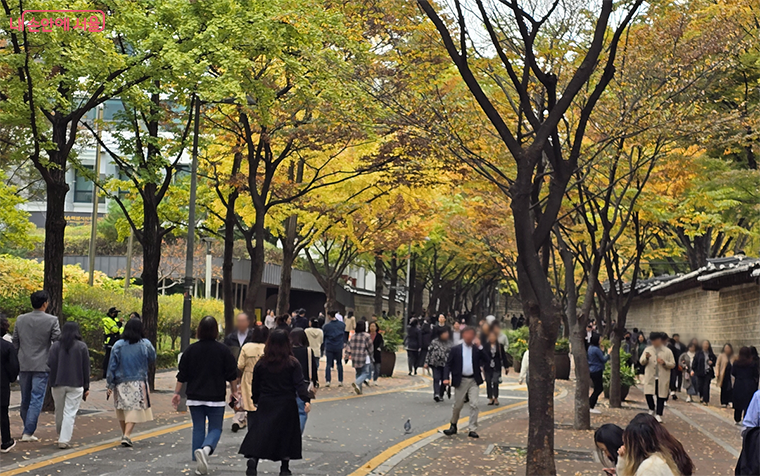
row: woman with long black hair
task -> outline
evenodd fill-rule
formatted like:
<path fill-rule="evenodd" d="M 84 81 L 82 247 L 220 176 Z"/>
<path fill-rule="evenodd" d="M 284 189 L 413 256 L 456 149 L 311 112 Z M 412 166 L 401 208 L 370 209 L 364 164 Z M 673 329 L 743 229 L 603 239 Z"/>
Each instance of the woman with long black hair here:
<path fill-rule="evenodd" d="M 737 425 L 741 425 L 742 419 L 748 408 L 753 396 L 757 389 L 758 368 L 753 360 L 750 348 L 745 346 L 739 350 L 739 356 L 732 366 L 731 375 L 735 378 L 733 389 L 733 399 L 734 419 Z"/>
<path fill-rule="evenodd" d="M 304 410 L 307 414 L 310 410 L 310 396 L 300 363 L 294 356 L 288 333 L 280 329 L 276 329 L 270 334 L 265 347 L 264 354 L 254 367 L 252 389 L 252 398 L 257 410 L 248 415 L 255 421 L 249 423 L 249 429 L 239 451 L 248 458 L 246 476 L 256 476 L 259 459 L 265 459 L 281 462 L 280 474 L 286 476 L 292 474 L 289 468 L 289 460 L 302 459 L 302 443 L 297 398 L 305 401 Z"/>
<path fill-rule="evenodd" d="M 55 411 L 56 429 L 58 436 L 57 448 L 64 449 L 69 448 L 74 427 L 75 419 L 81 403 L 89 394 L 90 372 L 90 359 L 87 345 L 82 341 L 79 324 L 70 320 L 64 324 L 61 330 L 61 338 L 52 345 L 48 357 L 48 365 L 50 369 L 49 383 L 55 404 Z"/>
<path fill-rule="evenodd" d="M 624 430 L 618 426 L 613 424 L 604 424 L 597 429 L 594 434 L 594 441 L 598 451 L 600 460 L 605 467 L 604 471 L 608 474 L 614 471 L 618 461 L 618 451 L 623 445 L 623 441 L 622 437 Z"/>
<path fill-rule="evenodd" d="M 695 470 L 693 462 L 680 442 L 660 423 L 653 416 L 642 413 L 633 418 L 623 433 L 623 445 L 618 451 L 617 476 L 691 476 Z"/>
<path fill-rule="evenodd" d="M 121 446 L 132 447 L 131 434 L 136 424 L 153 420 L 148 383 L 148 373 L 150 365 L 156 361 L 156 351 L 150 341 L 144 337 L 142 320 L 137 319 L 130 319 L 125 325 L 120 340 L 115 343 L 111 352 L 107 373 L 107 398 L 113 394 L 116 413 L 122 432 Z"/>

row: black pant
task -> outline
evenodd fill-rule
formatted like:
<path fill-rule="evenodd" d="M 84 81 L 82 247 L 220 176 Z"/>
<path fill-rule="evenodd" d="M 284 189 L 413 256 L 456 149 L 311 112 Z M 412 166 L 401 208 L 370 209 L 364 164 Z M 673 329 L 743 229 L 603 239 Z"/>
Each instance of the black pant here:
<path fill-rule="evenodd" d="M 429 350 L 424 348 L 419 351 L 419 354 L 416 367 L 419 368 L 424 366 L 428 351 Z"/>
<path fill-rule="evenodd" d="M 104 349 L 103 371 L 103 378 L 107 378 L 107 373 L 110 357 L 112 346 L 105 346 Z"/>
<path fill-rule="evenodd" d="M 487 397 L 490 399 L 497 399 L 499 396 L 499 378 L 501 373 L 501 369 L 497 369 L 485 368 L 485 380 L 487 392 Z"/>
<path fill-rule="evenodd" d="M 653 395 L 647 394 L 645 395 L 649 410 L 654 411 L 657 415 L 662 416 L 664 411 L 664 405 L 668 398 L 663 398 L 659 397 L 659 379 L 655 383 L 655 394 Z M 656 405 L 655 402 L 655 396 L 656 398 Z"/>
<path fill-rule="evenodd" d="M 434 396 L 438 396 L 439 398 L 443 398 L 443 385 L 442 383 L 444 379 L 444 367 L 432 366 L 433 383 L 434 391 Z"/>
<path fill-rule="evenodd" d="M 417 364 L 419 357 L 419 351 L 415 350 L 407 350 L 408 363 L 409 373 L 416 372 Z"/>
<path fill-rule="evenodd" d="M 677 367 L 671 370 L 670 381 L 670 391 L 673 392 L 677 391 L 681 392 L 682 382 L 682 378 L 683 374 Z"/>
<path fill-rule="evenodd" d="M 9 405 L 2 405 L 0 408 L 0 439 L 2 444 L 10 443 L 11 439 L 10 425 L 9 414 Z"/>
<path fill-rule="evenodd" d="M 589 404 L 590 408 L 594 409 L 597 403 L 599 397 L 603 392 L 603 370 L 599 370 L 601 371 L 591 372 L 590 374 L 593 387 L 593 391 L 590 397 Z"/>
<path fill-rule="evenodd" d="M 708 404 L 710 400 L 710 386 L 712 378 L 708 376 L 703 376 L 698 379 L 699 385 L 698 390 L 703 402 Z"/>

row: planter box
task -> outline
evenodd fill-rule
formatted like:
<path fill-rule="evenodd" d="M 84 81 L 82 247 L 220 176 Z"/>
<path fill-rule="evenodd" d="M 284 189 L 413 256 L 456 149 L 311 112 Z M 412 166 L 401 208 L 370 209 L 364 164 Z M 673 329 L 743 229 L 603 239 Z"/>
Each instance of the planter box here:
<path fill-rule="evenodd" d="M 555 378 L 563 380 L 569 380 L 570 374 L 570 357 L 568 352 L 555 352 Z"/>
<path fill-rule="evenodd" d="M 384 349 L 381 353 L 381 361 L 380 376 L 385 377 L 392 377 L 395 366 L 396 360 L 396 354 L 392 352 L 384 351 Z"/>

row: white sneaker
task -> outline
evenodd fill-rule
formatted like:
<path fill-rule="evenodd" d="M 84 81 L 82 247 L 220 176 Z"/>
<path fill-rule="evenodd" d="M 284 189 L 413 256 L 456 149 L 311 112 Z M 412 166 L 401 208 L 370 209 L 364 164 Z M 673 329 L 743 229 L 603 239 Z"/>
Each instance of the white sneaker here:
<path fill-rule="evenodd" d="M 601 411 L 597 409 L 591 409 L 588 411 L 592 414 L 601 414 Z"/>
<path fill-rule="evenodd" d="M 685 401 L 688 403 L 692 403 L 692 399 L 690 395 L 688 396 L 687 397 Z"/>
<path fill-rule="evenodd" d="M 649 410 L 648 413 L 651 417 L 652 416 L 654 415 L 654 411 L 653 410 Z"/>
<path fill-rule="evenodd" d="M 23 434 L 21 440 L 19 441 L 24 442 L 35 442 L 39 441 L 39 438 L 33 435 Z"/>
<path fill-rule="evenodd" d="M 343 382 L 339 382 L 338 386 L 341 387 L 343 387 Z"/>
<path fill-rule="evenodd" d="M 660 423 L 664 422 L 663 421 L 662 417 L 660 415 L 656 415 L 655 417 L 656 421 L 658 421 Z"/>
<path fill-rule="evenodd" d="M 328 388 L 332 385 L 331 384 L 329 381 L 325 383 L 325 387 Z"/>
<path fill-rule="evenodd" d="M 204 475 L 208 474 L 208 464 L 205 452 L 201 448 L 194 451 L 195 456 L 197 465 L 196 474 Z"/>

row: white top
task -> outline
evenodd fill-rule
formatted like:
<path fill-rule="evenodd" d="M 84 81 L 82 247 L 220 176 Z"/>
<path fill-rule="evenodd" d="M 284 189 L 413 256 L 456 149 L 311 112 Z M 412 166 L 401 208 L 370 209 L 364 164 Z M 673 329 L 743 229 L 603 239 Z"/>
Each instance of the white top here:
<path fill-rule="evenodd" d="M 246 331 L 242 333 L 238 331 L 237 333 L 237 337 L 239 342 L 240 347 L 242 348 L 248 335 Z"/>
<path fill-rule="evenodd" d="M 270 315 L 267 315 L 265 319 L 264 325 L 268 328 L 272 330 L 275 326 L 275 317 Z"/>
<path fill-rule="evenodd" d="M 462 367 L 462 377 L 472 377 L 474 374 L 472 359 L 472 346 L 464 344 L 462 346 L 462 356 L 463 360 Z"/>
<path fill-rule="evenodd" d="M 336 312 L 335 317 L 338 320 L 342 322 L 344 322 L 344 319 L 342 315 L 338 312 Z"/>
<path fill-rule="evenodd" d="M 187 400 L 186 405 L 189 406 L 196 406 L 219 407 L 223 407 L 227 404 L 223 401 L 209 401 L 191 400 Z"/>

